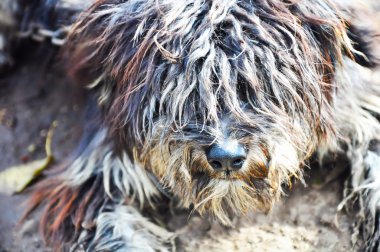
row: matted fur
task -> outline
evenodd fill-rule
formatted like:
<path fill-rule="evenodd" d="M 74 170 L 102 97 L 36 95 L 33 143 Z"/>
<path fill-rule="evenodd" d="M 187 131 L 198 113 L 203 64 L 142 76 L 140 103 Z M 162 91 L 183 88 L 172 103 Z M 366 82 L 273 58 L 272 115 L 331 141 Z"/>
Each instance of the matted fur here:
<path fill-rule="evenodd" d="M 330 99 L 336 88 L 331 78 L 342 59 L 342 53 L 351 49 L 345 30 L 344 24 L 331 3 L 322 1 L 303 2 L 261 1 L 99 1 L 77 21 L 71 33 L 67 50 L 74 57 L 74 70 L 80 72 L 89 68 L 96 82 L 90 86 L 97 91 L 105 119 L 109 122 L 111 138 L 116 139 L 118 146 L 138 152 L 137 158 L 165 184 L 174 191 L 187 206 L 193 203 L 202 213 L 205 208 L 227 225 L 226 209 L 240 212 L 255 209 L 269 210 L 282 191 L 280 185 L 289 181 L 291 176 L 300 177 L 300 166 L 311 154 L 320 141 L 333 134 L 335 125 L 331 119 Z M 214 142 L 223 141 L 226 135 L 237 139 L 248 147 L 248 159 L 242 171 L 227 178 L 221 178 L 206 161 L 205 148 Z"/>
<path fill-rule="evenodd" d="M 212 217 L 226 225 L 231 225 L 231 218 L 254 210 L 269 211 L 274 203 L 282 195 L 282 187 L 290 184 L 293 178 L 302 179 L 302 168 L 313 154 L 317 153 L 321 162 L 328 156 L 339 154 L 349 157 L 352 173 L 347 201 L 358 197 L 362 211 L 358 216 L 357 226 L 365 229 L 363 235 L 368 251 L 379 247 L 379 189 L 377 184 L 380 152 L 370 147 L 379 141 L 380 84 L 363 78 L 363 71 L 371 72 L 354 61 L 370 67 L 374 57 L 351 43 L 355 28 L 334 3 L 328 0 L 247 0 L 235 1 L 211 0 L 99 0 L 82 13 L 72 28 L 63 52 L 69 62 L 70 72 L 85 82 L 97 99 L 99 122 L 82 141 L 81 148 L 55 175 L 40 184 L 31 200 L 33 208 L 45 203 L 41 226 L 46 241 L 57 249 L 67 248 L 89 251 L 130 251 L 139 244 L 149 251 L 170 249 L 171 234 L 160 231 L 137 212 L 135 208 L 154 209 L 160 192 L 180 200 L 182 206 Z M 236 140 L 245 147 L 247 158 L 240 171 L 217 172 L 209 164 L 206 157 L 209 146 L 227 139 Z M 134 242 L 131 236 L 136 236 L 141 243 Z"/>

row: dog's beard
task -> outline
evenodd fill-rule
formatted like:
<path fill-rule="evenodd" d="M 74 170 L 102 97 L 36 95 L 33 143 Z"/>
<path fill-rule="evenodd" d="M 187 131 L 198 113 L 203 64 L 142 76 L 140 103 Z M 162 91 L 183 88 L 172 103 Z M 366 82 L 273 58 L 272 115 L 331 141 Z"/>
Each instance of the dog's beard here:
<path fill-rule="evenodd" d="M 282 193 L 282 185 L 290 183 L 292 176 L 302 180 L 301 164 L 305 159 L 307 154 L 301 152 L 294 143 L 282 138 L 277 139 L 272 136 L 268 139 L 257 141 L 246 141 L 248 153 L 247 158 L 242 168 L 237 171 L 215 171 L 208 162 L 205 152 L 205 146 L 194 140 L 169 143 L 170 141 L 163 141 L 153 147 L 145 157 L 145 164 L 158 178 L 163 186 L 168 189 L 181 200 L 185 207 L 191 207 L 202 215 L 209 215 L 226 225 L 231 225 L 232 217 L 241 215 L 253 210 L 268 212 Z"/>

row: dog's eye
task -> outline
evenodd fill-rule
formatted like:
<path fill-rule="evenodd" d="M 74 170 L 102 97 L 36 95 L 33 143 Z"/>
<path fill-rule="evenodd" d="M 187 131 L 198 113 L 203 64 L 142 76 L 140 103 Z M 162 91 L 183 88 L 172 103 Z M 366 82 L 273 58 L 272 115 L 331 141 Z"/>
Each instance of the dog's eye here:
<path fill-rule="evenodd" d="M 236 88 L 237 94 L 242 105 L 243 109 L 254 108 L 258 107 L 256 91 L 252 88 L 252 85 L 247 82 L 243 77 L 239 76 L 238 77 L 237 86 Z"/>
<path fill-rule="evenodd" d="M 243 130 L 238 130 L 233 133 L 234 137 L 234 138 L 239 139 L 247 138 L 248 137 L 252 136 L 252 135 L 254 131 L 254 130 L 245 129 Z"/>

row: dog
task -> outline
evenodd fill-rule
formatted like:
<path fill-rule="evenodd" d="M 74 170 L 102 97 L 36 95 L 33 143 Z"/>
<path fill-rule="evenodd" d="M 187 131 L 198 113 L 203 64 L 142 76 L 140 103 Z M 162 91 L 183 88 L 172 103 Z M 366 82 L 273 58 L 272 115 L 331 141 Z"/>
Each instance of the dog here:
<path fill-rule="evenodd" d="M 150 216 L 165 199 L 228 226 L 234 217 L 253 211 L 268 212 L 294 180 L 303 180 L 303 168 L 313 159 L 321 164 L 344 156 L 350 171 L 343 205 L 358 204 L 356 228 L 360 233 L 365 251 L 379 251 L 380 229 L 380 121 L 380 83 L 368 77 L 378 62 L 375 39 L 368 27 L 361 27 L 354 10 L 335 0 L 246 0 L 236 1 L 212 0 L 97 0 L 70 21 L 70 28 L 63 44 L 62 55 L 68 66 L 68 73 L 89 88 L 94 100 L 91 104 L 87 128 L 78 148 L 56 172 L 38 184 L 30 201 L 29 213 L 42 206 L 41 229 L 47 244 L 58 251 L 167 251 L 174 248 L 173 235 Z M 25 9 L 37 14 L 20 18 L 7 18 L 13 22 L 2 22 L 1 37 L 13 41 L 21 19 L 24 26 L 41 13 L 50 13 L 60 1 L 17 2 L 6 0 L 1 6 L 2 13 L 26 13 Z M 0 51 L 6 65 L 10 62 L 6 42 Z"/>

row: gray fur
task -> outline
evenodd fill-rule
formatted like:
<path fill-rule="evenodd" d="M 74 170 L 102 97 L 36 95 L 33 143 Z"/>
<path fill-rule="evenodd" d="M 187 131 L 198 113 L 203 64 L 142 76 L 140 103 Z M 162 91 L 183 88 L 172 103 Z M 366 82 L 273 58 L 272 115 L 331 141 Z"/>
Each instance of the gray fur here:
<path fill-rule="evenodd" d="M 361 210 L 357 216 L 357 228 L 364 228 L 363 238 L 367 250 L 377 249 L 379 245 L 380 179 L 380 153 L 371 148 L 371 144 L 380 140 L 380 84 L 369 77 L 372 71 L 354 62 L 353 58 L 366 58 L 365 53 L 355 50 L 349 38 L 346 23 L 350 16 L 340 12 L 335 4 L 328 0 L 291 1 L 269 0 L 248 1 L 198 0 L 106 0 L 95 2 L 74 24 L 63 50 L 70 62 L 71 71 L 79 76 L 85 73 L 86 85 L 97 98 L 101 122 L 89 139 L 85 139 L 84 149 L 64 166 L 64 170 L 43 182 L 32 200 L 33 207 L 43 203 L 47 204 L 41 223 L 46 240 L 56 248 L 65 243 L 73 250 L 96 251 L 150 251 L 170 249 L 171 234 L 144 217 L 137 208 L 154 210 L 161 191 L 179 201 L 182 206 L 212 217 L 224 224 L 231 225 L 231 218 L 256 210 L 268 211 L 283 193 L 283 186 L 290 185 L 293 178 L 303 180 L 303 167 L 316 152 L 322 164 L 324 159 L 338 154 L 348 157 L 351 172 L 346 197 L 340 208 L 358 199 Z M 228 174 L 217 173 L 207 162 L 206 151 L 211 144 L 221 142 L 227 136 L 246 146 L 247 159 L 241 171 Z"/>

